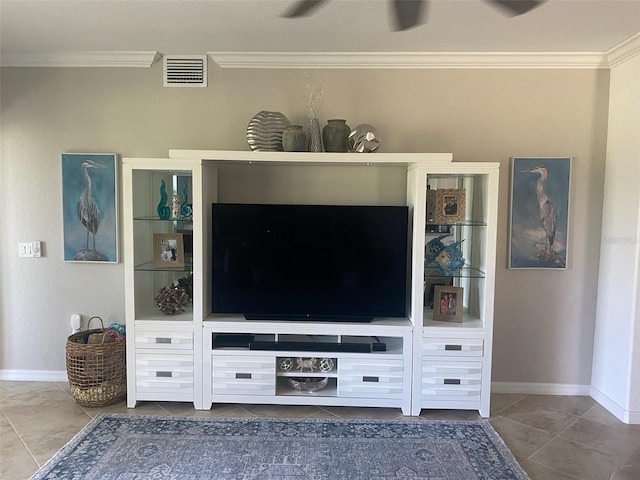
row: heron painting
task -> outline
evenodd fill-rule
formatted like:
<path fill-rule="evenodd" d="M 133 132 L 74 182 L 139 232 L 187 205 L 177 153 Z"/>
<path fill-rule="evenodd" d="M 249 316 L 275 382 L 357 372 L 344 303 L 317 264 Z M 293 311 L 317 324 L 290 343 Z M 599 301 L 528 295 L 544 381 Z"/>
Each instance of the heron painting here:
<path fill-rule="evenodd" d="M 116 154 L 87 154 L 65 153 L 62 157 L 62 180 L 64 243 L 64 260 L 79 262 L 109 262 L 114 263 L 118 261 L 117 214 L 117 193 Z"/>
<path fill-rule="evenodd" d="M 510 231 L 509 250 L 509 268 L 526 268 L 565 269 L 567 262 L 570 177 L 571 157 L 551 158 L 517 158 L 512 158 L 511 179 Z"/>

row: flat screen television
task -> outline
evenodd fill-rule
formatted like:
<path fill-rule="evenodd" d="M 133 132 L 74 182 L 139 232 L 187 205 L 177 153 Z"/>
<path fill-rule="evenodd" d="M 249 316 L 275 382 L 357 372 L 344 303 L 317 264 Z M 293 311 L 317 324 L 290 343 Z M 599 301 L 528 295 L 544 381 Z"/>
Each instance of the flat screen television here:
<path fill-rule="evenodd" d="M 408 234 L 408 206 L 360 206 L 241 204 L 213 203 L 212 211 L 212 313 L 241 314 L 250 319 L 369 321 L 374 317 L 405 317 L 407 308 Z"/>

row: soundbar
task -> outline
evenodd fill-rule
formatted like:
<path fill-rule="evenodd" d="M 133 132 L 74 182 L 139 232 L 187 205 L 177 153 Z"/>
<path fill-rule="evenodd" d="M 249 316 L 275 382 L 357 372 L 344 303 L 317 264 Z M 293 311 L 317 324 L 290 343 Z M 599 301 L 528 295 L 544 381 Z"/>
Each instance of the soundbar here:
<path fill-rule="evenodd" d="M 220 334 L 212 333 L 212 348 L 217 349 L 217 348 L 236 347 L 241 347 L 248 348 L 254 336 L 250 334 Z"/>
<path fill-rule="evenodd" d="M 329 352 L 343 352 L 370 353 L 372 349 L 372 345 L 368 343 L 353 343 L 347 342 L 343 343 L 333 342 L 314 342 L 292 341 L 253 341 L 249 343 L 250 350 L 294 351 L 306 351 Z M 373 345 L 380 345 L 375 348 L 376 351 L 385 351 L 380 349 L 383 344 L 379 343 Z"/>

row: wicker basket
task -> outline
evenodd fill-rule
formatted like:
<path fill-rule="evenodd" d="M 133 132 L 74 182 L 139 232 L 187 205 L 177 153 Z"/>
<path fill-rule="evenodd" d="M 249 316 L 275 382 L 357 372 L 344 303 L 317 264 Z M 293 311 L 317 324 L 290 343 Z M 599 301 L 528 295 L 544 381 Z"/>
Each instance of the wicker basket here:
<path fill-rule="evenodd" d="M 126 341 L 104 342 L 104 337 L 101 343 L 87 344 L 87 340 L 91 334 L 105 334 L 104 325 L 100 317 L 90 317 L 89 326 L 93 319 L 98 319 L 102 325 L 101 329 L 88 330 L 76 333 L 68 337 L 66 348 L 66 367 L 70 389 L 75 400 L 80 406 L 99 407 L 121 402 L 126 396 Z"/>

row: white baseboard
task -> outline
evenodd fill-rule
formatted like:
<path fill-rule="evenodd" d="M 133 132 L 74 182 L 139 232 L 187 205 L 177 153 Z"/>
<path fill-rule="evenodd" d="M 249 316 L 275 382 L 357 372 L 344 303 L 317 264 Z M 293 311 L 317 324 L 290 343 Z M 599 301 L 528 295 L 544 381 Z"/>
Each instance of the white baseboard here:
<path fill-rule="evenodd" d="M 598 389 L 592 386 L 590 396 L 621 421 L 627 424 L 640 424 L 640 412 L 627 410 Z"/>
<path fill-rule="evenodd" d="M 7 381 L 28 381 L 51 382 L 68 382 L 67 371 L 33 370 L 0 370 L 0 380 Z"/>
<path fill-rule="evenodd" d="M 589 396 L 591 392 L 591 385 L 585 385 L 563 384 L 541 383 L 515 382 L 492 382 L 492 393 L 499 393 L 527 394 L 560 395 Z"/>

